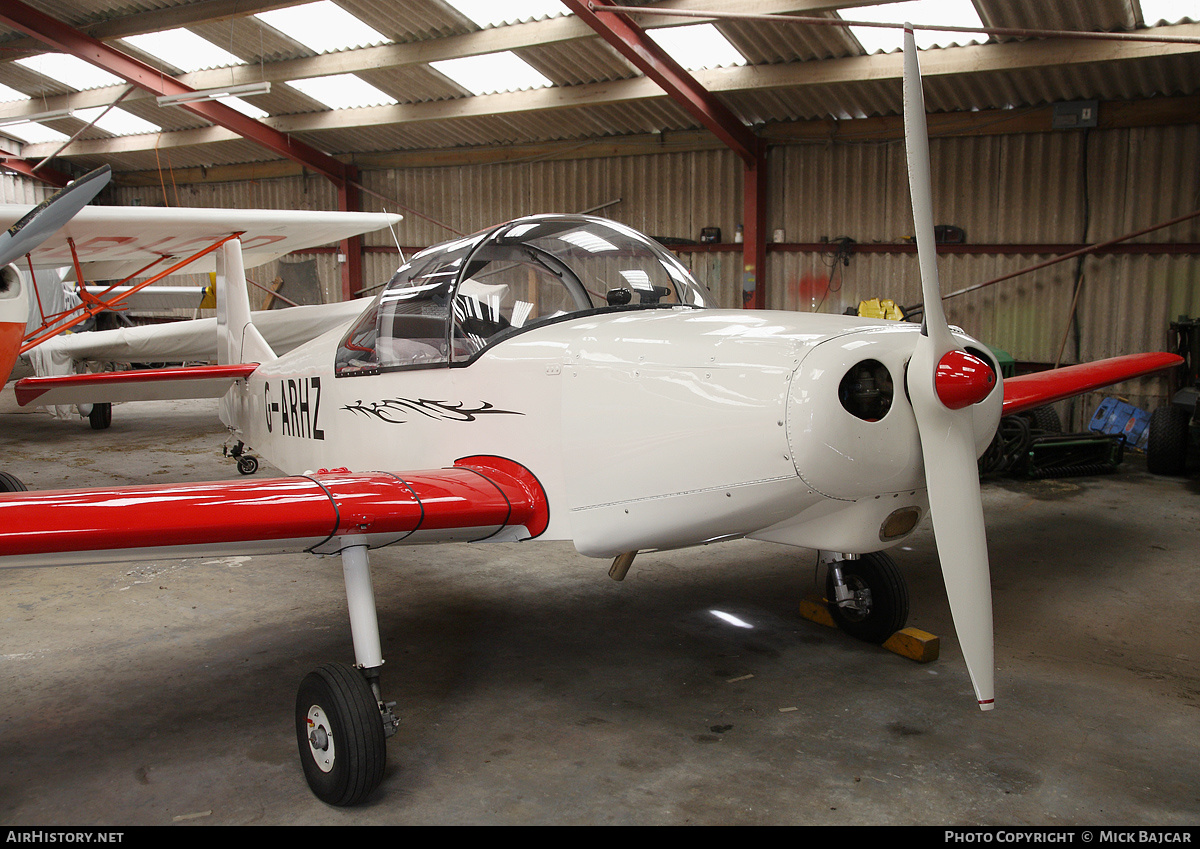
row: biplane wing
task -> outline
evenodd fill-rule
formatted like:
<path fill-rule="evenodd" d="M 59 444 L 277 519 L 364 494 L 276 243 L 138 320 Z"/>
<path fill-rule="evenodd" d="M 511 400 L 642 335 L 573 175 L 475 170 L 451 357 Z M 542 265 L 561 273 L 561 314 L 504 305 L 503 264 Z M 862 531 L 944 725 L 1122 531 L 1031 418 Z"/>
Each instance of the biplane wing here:
<path fill-rule="evenodd" d="M 402 220 L 400 215 L 379 213 L 293 210 L 216 209 L 105 206 L 86 206 L 29 254 L 34 268 L 74 267 L 73 247 L 87 281 L 122 279 L 133 274 L 150 275 L 232 233 L 241 232 L 244 266 L 250 268 L 269 262 L 289 253 L 333 243 L 353 236 L 385 228 Z M 7 227 L 29 212 L 28 206 L 0 205 L 0 227 Z M 210 254 L 188 265 L 186 273 L 204 273 L 214 270 L 214 261 Z"/>

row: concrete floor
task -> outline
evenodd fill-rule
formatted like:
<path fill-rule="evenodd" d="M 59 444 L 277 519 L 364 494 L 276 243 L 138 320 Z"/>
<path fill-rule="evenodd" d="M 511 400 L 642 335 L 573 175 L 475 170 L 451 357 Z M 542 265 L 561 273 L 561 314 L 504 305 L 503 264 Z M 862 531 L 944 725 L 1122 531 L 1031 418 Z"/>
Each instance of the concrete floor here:
<path fill-rule="evenodd" d="M 0 822 L 10 825 L 307 824 L 819 824 L 1196 825 L 1200 809 L 1200 481 L 1155 478 L 1135 456 L 1115 476 L 1031 483 L 989 482 L 984 487 L 996 608 L 997 708 L 978 712 L 952 630 L 928 522 L 896 556 L 911 581 L 912 625 L 942 636 L 941 660 L 923 666 L 798 617 L 797 601 L 813 584 L 813 553 L 747 541 L 639 558 L 624 584 L 606 578 L 607 563 L 584 558 L 560 544 L 396 548 L 372 554 L 388 673 L 383 681 L 403 723 L 389 743 L 389 774 L 367 805 L 343 811 L 316 801 L 303 781 L 291 727 L 295 687 L 321 661 L 352 659 L 339 560 L 308 556 L 180 561 L 0 572 Z M 1 466 L 35 489 L 238 477 L 223 457 L 214 401 L 118 406 L 108 432 L 38 414 L 0 412 Z M 733 627 L 712 615 L 718 609 L 738 616 L 751 628 Z"/>

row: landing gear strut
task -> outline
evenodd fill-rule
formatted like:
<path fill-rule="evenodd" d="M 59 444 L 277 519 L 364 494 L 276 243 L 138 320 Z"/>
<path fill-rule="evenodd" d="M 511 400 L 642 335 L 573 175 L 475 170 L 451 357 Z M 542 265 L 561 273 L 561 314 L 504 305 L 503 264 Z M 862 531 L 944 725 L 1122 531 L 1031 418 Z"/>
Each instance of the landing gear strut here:
<path fill-rule="evenodd" d="M 831 617 L 840 629 L 858 639 L 877 644 L 881 644 L 897 631 L 905 627 L 909 611 L 909 600 L 907 587 L 904 577 L 890 556 L 879 551 L 855 557 L 822 551 L 819 558 L 827 565 L 826 596 Z"/>
<path fill-rule="evenodd" d="M 366 545 L 351 544 L 341 550 L 356 660 L 357 664 L 327 663 L 305 676 L 297 694 L 295 718 L 298 747 L 305 778 L 314 794 L 325 803 L 337 806 L 355 805 L 365 800 L 382 782 L 386 761 L 386 738 L 395 732 L 398 722 L 391 710 L 393 703 L 382 702 L 378 676 L 383 663 Z"/>

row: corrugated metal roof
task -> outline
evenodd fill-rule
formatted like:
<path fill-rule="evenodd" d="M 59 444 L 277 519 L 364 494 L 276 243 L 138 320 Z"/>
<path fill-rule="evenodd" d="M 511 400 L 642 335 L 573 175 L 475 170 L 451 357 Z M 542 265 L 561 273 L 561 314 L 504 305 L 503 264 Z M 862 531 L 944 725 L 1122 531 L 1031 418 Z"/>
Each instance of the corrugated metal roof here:
<path fill-rule="evenodd" d="M 235 15 L 204 19 L 209 4 L 167 0 L 38 0 L 36 8 L 71 26 L 107 37 L 183 24 L 246 61 L 247 65 L 228 73 L 230 80 L 273 79 L 273 92 L 251 99 L 275 118 L 322 114 L 326 108 L 286 85 L 285 79 L 336 70 L 345 62 L 402 104 L 471 101 L 421 59 L 429 50 L 478 52 L 502 41 L 555 82 L 545 110 L 499 111 L 489 117 L 455 117 L 452 110 L 433 121 L 295 130 L 310 145 L 333 154 L 595 138 L 700 127 L 684 109 L 659 95 L 557 109 L 554 94 L 574 95 L 584 87 L 618 86 L 641 75 L 629 63 L 578 21 L 564 18 L 481 30 L 441 0 L 336 0 L 342 7 L 394 40 L 403 50 L 363 52 L 357 50 L 318 56 L 244 12 L 289 4 L 284 0 L 246 0 Z M 863 53 L 854 37 L 843 28 L 726 20 L 717 25 L 750 61 L 750 70 L 737 77 L 751 88 L 720 89 L 718 95 L 744 122 L 756 126 L 796 120 L 894 115 L 900 111 L 900 82 L 893 72 L 880 79 L 849 77 L 819 84 L 797 83 L 824 62 L 845 60 Z M 955 72 L 926 76 L 926 100 L 931 112 L 1016 107 L 1084 99 L 1123 100 L 1196 93 L 1200 88 L 1200 46 L 1171 50 L 1143 46 L 1135 59 L 1072 64 L 1051 61 L 1037 67 L 976 67 L 978 56 L 998 56 L 993 45 L 929 51 L 940 59 L 960 64 Z M 1138 27 L 1141 14 L 1137 0 L 974 0 L 985 26 L 1122 31 Z M 186 148 L 143 136 L 141 146 L 128 142 L 101 155 L 119 169 L 154 169 L 168 147 L 172 160 L 211 165 L 276 158 L 253 145 L 225 142 Z M 10 60 L 42 46 L 0 23 L 0 82 L 44 102 L 112 102 L 122 87 L 81 95 Z M 164 134 L 206 126 L 204 121 L 178 108 L 159 108 L 150 97 L 130 97 L 122 107 L 164 127 Z M 791 9 L 804 14 L 831 17 L 817 2 L 709 2 L 678 0 L 683 8 Z M 792 81 L 778 87 L 758 88 L 755 68 L 797 71 Z M 83 167 L 102 154 L 78 145 L 61 155 Z M 895 57 L 873 56 L 863 68 L 881 68 Z M 208 72 L 185 78 L 211 82 L 227 72 Z M 80 125 L 70 120 L 54 125 L 71 134 Z M 103 139 L 107 134 L 92 128 L 82 139 Z M 659 18 L 640 18 L 642 26 L 658 26 Z M 46 146 L 31 146 L 32 156 L 48 153 Z M 1200 33 L 1200 27 L 1185 24 L 1188 34 Z M 0 115 L 14 107 L 0 104 Z"/>

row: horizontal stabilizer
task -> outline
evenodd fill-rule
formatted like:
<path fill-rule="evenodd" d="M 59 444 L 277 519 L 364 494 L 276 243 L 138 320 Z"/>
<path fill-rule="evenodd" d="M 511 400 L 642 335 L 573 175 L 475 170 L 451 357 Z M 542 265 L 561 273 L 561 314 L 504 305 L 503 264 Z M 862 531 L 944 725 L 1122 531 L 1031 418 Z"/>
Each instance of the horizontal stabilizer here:
<path fill-rule="evenodd" d="M 248 377 L 259 365 L 246 364 L 150 369 L 45 377 L 32 377 L 18 380 L 14 388 L 18 404 L 24 406 L 34 403 L 49 406 L 131 401 L 221 398 L 236 381 Z"/>
<path fill-rule="evenodd" d="M 1008 378 L 1003 381 L 1003 416 L 1018 413 L 1130 379 L 1150 374 L 1183 364 L 1183 359 L 1175 354 L 1158 352 L 1123 356 Z"/>
<path fill-rule="evenodd" d="M 500 457 L 475 456 L 459 459 L 453 467 L 408 473 L 326 471 L 282 478 L 0 494 L 0 567 L 54 566 L 137 560 L 297 552 L 336 553 L 348 545 L 380 545 L 443 542 L 521 541 L 541 535 L 549 524 L 546 494 L 535 477 L 521 465 Z"/>

